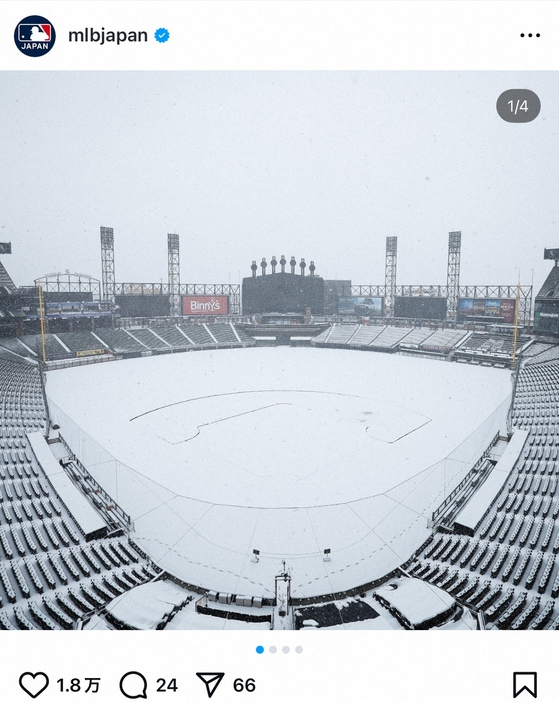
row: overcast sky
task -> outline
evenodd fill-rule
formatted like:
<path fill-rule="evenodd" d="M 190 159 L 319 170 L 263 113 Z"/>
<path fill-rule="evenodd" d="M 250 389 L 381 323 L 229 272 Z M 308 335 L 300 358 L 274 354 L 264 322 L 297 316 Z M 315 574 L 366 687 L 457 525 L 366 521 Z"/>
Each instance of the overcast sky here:
<path fill-rule="evenodd" d="M 181 246 L 181 283 L 235 283 L 250 273 L 251 260 L 283 255 L 315 260 L 317 276 L 352 280 L 354 284 L 384 284 L 385 236 L 398 236 L 398 284 L 446 284 L 448 231 L 462 230 L 461 284 L 515 284 L 520 269 L 522 282 L 540 287 L 550 267 L 543 259 L 543 247 L 559 246 L 559 98 L 556 73 L 361 72 L 71 73 L 0 73 L 0 241 L 12 241 L 13 255 L 1 258 L 17 285 L 29 285 L 39 276 L 67 269 L 101 278 L 99 226 L 114 226 L 116 282 L 165 282 L 167 277 L 167 232 L 178 232 Z M 535 91 L 543 102 L 540 116 L 530 124 L 509 124 L 500 119 L 494 108 L 498 95 L 506 89 L 521 87 Z"/>

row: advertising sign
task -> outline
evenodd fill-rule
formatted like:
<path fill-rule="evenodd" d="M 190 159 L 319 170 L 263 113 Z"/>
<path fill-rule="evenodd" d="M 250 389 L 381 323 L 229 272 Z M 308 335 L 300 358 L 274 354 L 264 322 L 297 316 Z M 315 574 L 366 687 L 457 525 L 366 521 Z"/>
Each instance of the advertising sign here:
<path fill-rule="evenodd" d="M 506 323 L 514 323 L 516 303 L 515 299 L 495 299 L 473 298 L 460 298 L 458 304 L 458 321 L 465 321 L 469 317 L 491 317 L 500 318 Z"/>
<path fill-rule="evenodd" d="M 384 298 L 380 297 L 362 297 L 355 296 L 351 297 L 338 297 L 338 313 L 342 315 L 347 315 L 371 317 L 379 317 L 383 315 L 383 306 Z"/>
<path fill-rule="evenodd" d="M 208 296 L 210 295 L 187 295 L 182 297 L 182 309 L 183 315 L 187 316 L 196 315 L 200 316 L 215 315 L 224 315 L 228 314 L 229 304 L 229 300 L 228 296 L 224 295 Z"/>
<path fill-rule="evenodd" d="M 502 299 L 500 302 L 501 315 L 507 323 L 512 323 L 515 321 L 516 301 L 512 299 Z"/>
<path fill-rule="evenodd" d="M 97 355 L 101 355 L 106 354 L 111 352 L 106 349 L 102 348 L 103 349 L 99 348 L 100 349 L 94 349 L 77 351 L 76 353 L 76 357 L 83 357 Z"/>

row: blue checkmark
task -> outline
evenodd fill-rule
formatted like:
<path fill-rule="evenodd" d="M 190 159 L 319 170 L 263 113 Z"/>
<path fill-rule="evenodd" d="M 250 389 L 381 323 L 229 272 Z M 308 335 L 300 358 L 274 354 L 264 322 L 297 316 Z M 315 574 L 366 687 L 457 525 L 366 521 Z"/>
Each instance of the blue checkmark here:
<path fill-rule="evenodd" d="M 169 31 L 165 28 L 160 28 L 156 30 L 154 35 L 157 42 L 162 43 L 163 43 L 167 42 L 170 36 L 170 35 Z"/>

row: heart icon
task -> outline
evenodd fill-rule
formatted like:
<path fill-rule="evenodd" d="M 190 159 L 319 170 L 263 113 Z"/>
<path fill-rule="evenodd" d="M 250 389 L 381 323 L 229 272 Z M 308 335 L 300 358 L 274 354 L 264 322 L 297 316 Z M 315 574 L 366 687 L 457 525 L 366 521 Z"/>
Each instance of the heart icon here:
<path fill-rule="evenodd" d="M 41 693 L 45 691 L 49 684 L 49 678 L 45 673 L 41 672 L 34 673 L 26 672 L 21 675 L 19 679 L 19 685 L 25 692 L 33 698 L 37 698 Z"/>

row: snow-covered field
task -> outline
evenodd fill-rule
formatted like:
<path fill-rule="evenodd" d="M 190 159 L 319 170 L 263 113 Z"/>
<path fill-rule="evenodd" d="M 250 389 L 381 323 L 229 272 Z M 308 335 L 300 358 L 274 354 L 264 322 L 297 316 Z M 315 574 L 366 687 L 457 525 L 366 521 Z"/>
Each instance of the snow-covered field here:
<path fill-rule="evenodd" d="M 299 597 L 341 591 L 376 579 L 408 558 L 428 535 L 426 523 L 432 512 L 477 459 L 502 422 L 505 401 L 511 392 L 509 371 L 384 354 L 325 349 L 279 347 L 226 350 L 160 356 L 53 371 L 48 374 L 47 389 L 52 415 L 76 454 L 135 521 L 135 538 L 160 565 L 185 581 L 222 592 L 257 595 L 273 594 L 275 577 L 284 559 L 292 570 L 292 596 Z M 323 549 L 331 549 L 331 562 L 323 561 Z M 260 551 L 259 562 L 254 562 L 253 549 Z M 499 413 L 486 422 L 500 405 Z"/>

